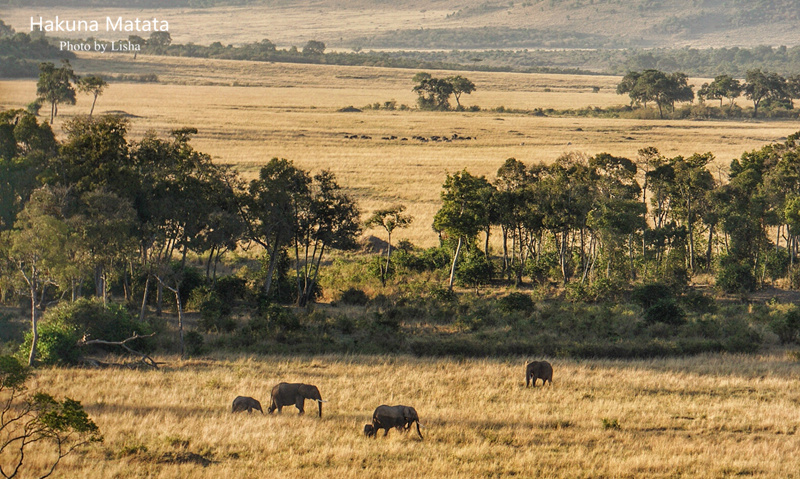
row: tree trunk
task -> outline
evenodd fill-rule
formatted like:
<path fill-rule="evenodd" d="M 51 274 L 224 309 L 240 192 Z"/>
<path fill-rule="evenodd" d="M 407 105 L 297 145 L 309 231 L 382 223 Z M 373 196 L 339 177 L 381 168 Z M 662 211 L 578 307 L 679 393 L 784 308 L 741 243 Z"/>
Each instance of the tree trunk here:
<path fill-rule="evenodd" d="M 462 237 L 459 238 L 451 267 L 450 275 L 449 280 L 449 284 L 448 288 L 452 292 L 455 275 L 456 266 L 462 245 Z"/>
<path fill-rule="evenodd" d="M 98 93 L 95 93 L 94 96 L 92 105 L 90 111 L 89 117 L 91 118 L 93 113 L 93 112 L 96 102 L 98 95 Z"/>
<path fill-rule="evenodd" d="M 38 307 L 36 295 L 37 284 L 36 277 L 36 273 L 32 272 L 31 280 L 29 282 L 30 286 L 31 304 L 31 319 L 32 335 L 31 348 L 29 354 L 28 366 L 32 367 L 34 364 L 39 336 L 38 329 Z"/>
<path fill-rule="evenodd" d="M 146 278 L 146 281 L 144 286 L 144 290 L 141 307 L 139 315 L 139 321 L 142 322 L 144 321 L 146 309 L 147 299 L 149 291 L 149 282 L 150 278 L 149 273 Z"/>
<path fill-rule="evenodd" d="M 176 287 L 173 291 L 176 297 L 176 301 L 178 314 L 178 321 L 181 352 L 181 359 L 185 359 L 185 344 L 184 339 L 183 320 L 183 316 L 182 303 L 180 297 L 179 284 L 176 283 Z"/>

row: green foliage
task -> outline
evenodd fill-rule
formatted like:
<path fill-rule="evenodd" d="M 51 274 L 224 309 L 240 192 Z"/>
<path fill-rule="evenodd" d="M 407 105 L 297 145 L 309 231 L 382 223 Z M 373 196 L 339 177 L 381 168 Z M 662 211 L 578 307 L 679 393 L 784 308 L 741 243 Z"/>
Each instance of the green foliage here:
<path fill-rule="evenodd" d="M 535 308 L 535 303 L 529 294 L 518 292 L 512 292 L 498 299 L 498 307 L 501 311 L 508 312 L 520 311 L 526 314 L 531 314 Z"/>
<path fill-rule="evenodd" d="M 649 323 L 662 323 L 672 325 L 678 325 L 683 323 L 685 318 L 685 314 L 675 300 L 670 298 L 663 298 L 656 301 L 644 311 L 644 319 Z"/>
<path fill-rule="evenodd" d="M 340 302 L 344 304 L 351 305 L 364 306 L 369 302 L 369 298 L 363 290 L 356 288 L 349 288 L 342 293 L 340 298 Z"/>
<path fill-rule="evenodd" d="M 733 261 L 722 261 L 718 269 L 716 276 L 716 287 L 725 292 L 730 294 L 735 293 L 744 293 L 756 290 L 756 279 L 749 265 Z"/>
<path fill-rule="evenodd" d="M 656 303 L 663 300 L 674 300 L 674 293 L 670 287 L 663 283 L 648 283 L 642 285 L 636 286 L 631 293 L 631 300 L 640 305 L 643 309 L 647 309 L 651 307 Z"/>
<path fill-rule="evenodd" d="M 189 356 L 197 356 L 202 354 L 205 350 L 204 345 L 205 341 L 203 335 L 196 331 L 188 331 L 185 335 L 184 339 L 186 348 L 186 351 Z"/>
<path fill-rule="evenodd" d="M 621 427 L 617 418 L 605 418 L 605 417 L 601 419 L 602 428 L 606 430 L 621 430 Z"/>
<path fill-rule="evenodd" d="M 198 325 L 203 331 L 226 332 L 233 331 L 236 327 L 236 323 L 230 317 L 232 309 L 232 302 L 224 300 L 216 291 L 204 286 L 194 289 L 186 306 L 196 308 L 200 314 Z"/>
<path fill-rule="evenodd" d="M 486 255 L 482 252 L 475 250 L 463 256 L 463 260 L 457 264 L 457 278 L 461 284 L 472 287 L 476 289 L 490 282 L 494 271 L 494 265 Z"/>
<path fill-rule="evenodd" d="M 21 389 L 30 374 L 30 371 L 22 365 L 22 363 L 15 358 L 10 356 L 0 356 L 0 391 L 14 389 Z"/>
<path fill-rule="evenodd" d="M 36 361 L 40 364 L 47 365 L 53 365 L 57 364 L 68 365 L 77 364 L 82 354 L 76 342 L 82 337 L 78 334 L 76 326 L 67 323 L 58 319 L 54 320 L 42 322 L 38 328 L 38 337 Z M 19 358 L 26 358 L 31 347 L 32 334 L 29 330 L 26 334 L 18 354 Z"/>
<path fill-rule="evenodd" d="M 771 331 L 778 335 L 781 344 L 800 344 L 800 310 L 794 308 L 776 317 L 768 324 Z"/>

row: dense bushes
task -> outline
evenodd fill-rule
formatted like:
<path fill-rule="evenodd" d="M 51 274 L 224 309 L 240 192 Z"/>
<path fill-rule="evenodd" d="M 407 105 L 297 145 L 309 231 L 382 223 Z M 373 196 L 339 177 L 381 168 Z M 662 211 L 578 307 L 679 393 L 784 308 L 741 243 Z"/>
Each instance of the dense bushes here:
<path fill-rule="evenodd" d="M 85 352 L 77 345 L 80 338 L 93 339 L 102 339 L 108 341 L 121 341 L 135 334 L 144 335 L 151 333 L 151 326 L 147 323 L 141 323 L 133 320 L 125 308 L 119 305 L 111 304 L 106 307 L 100 301 L 83 299 L 70 303 L 62 303 L 51 309 L 42 317 L 39 329 L 39 338 L 37 350 L 37 361 L 43 364 L 76 364 Z M 132 349 L 149 350 L 153 344 L 146 338 L 141 338 L 127 343 Z M 32 339 L 31 333 L 27 332 L 20 350 L 20 356 L 27 357 Z M 108 351 L 110 347 L 95 345 L 89 350 Z"/>

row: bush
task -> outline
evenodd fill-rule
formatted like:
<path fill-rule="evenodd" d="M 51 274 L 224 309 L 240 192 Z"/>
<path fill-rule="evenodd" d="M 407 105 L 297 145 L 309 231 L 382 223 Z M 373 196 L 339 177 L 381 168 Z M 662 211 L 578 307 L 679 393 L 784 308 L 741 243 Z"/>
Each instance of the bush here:
<path fill-rule="evenodd" d="M 197 309 L 201 315 L 197 325 L 204 331 L 227 332 L 233 331 L 236 327 L 236 323 L 230 318 L 231 309 L 231 305 L 229 301 L 224 301 L 217 292 L 204 286 L 194 290 L 190 299 L 189 305 Z"/>
<path fill-rule="evenodd" d="M 38 327 L 39 335 L 35 360 L 37 364 L 48 365 L 72 365 L 77 364 L 82 354 L 76 342 L 81 338 L 74 325 L 66 324 L 63 320 L 57 319 L 46 322 L 41 322 Z M 25 338 L 19 350 L 18 356 L 21 362 L 27 363 L 27 358 L 31 348 L 32 338 L 32 332 L 25 333 Z"/>
<path fill-rule="evenodd" d="M 369 301 L 369 299 L 365 292 L 360 289 L 351 287 L 343 292 L 341 296 L 340 301 L 344 304 L 352 305 L 365 306 Z"/>
<path fill-rule="evenodd" d="M 750 292 L 756 290 L 756 279 L 751 269 L 748 265 L 736 262 L 724 262 L 719 268 L 716 277 L 716 286 L 723 291 L 730 294 Z"/>
<path fill-rule="evenodd" d="M 644 311 L 644 319 L 649 323 L 663 323 L 673 325 L 678 325 L 683 323 L 685 319 L 685 313 L 677 304 L 674 299 L 668 298 L 662 298 Z"/>
<path fill-rule="evenodd" d="M 774 319 L 768 324 L 771 331 L 778 335 L 781 344 L 800 344 L 800 310 L 796 309 L 793 309 Z"/>
<path fill-rule="evenodd" d="M 663 283 L 656 282 L 654 283 L 644 284 L 634 288 L 631 294 L 631 300 L 646 310 L 658 302 L 665 299 L 674 299 L 674 295 L 670 287 Z"/>
<path fill-rule="evenodd" d="M 184 340 L 186 348 L 186 351 L 189 356 L 196 356 L 202 354 L 204 350 L 204 338 L 199 332 L 195 331 L 189 331 L 184 335 Z"/>
<path fill-rule="evenodd" d="M 126 309 L 119 305 L 111 304 L 106 309 L 100 301 L 83 298 L 71 303 L 62 303 L 46 312 L 39 325 L 38 360 L 44 364 L 74 364 L 78 362 L 82 352 L 77 343 L 80 338 L 120 341 L 130 337 L 134 334 L 145 335 L 151 332 L 150 324 L 133 321 Z M 145 337 L 126 344 L 135 349 L 150 350 L 153 343 Z M 28 331 L 19 353 L 26 355 L 30 348 L 32 336 Z M 92 345 L 93 348 L 106 351 L 115 351 L 114 346 Z"/>
<path fill-rule="evenodd" d="M 513 292 L 503 297 L 498 300 L 498 307 L 501 311 L 508 312 L 519 311 L 530 314 L 535 310 L 535 303 L 530 295 L 518 292 Z"/>
<path fill-rule="evenodd" d="M 474 251 L 464 256 L 457 266 L 457 278 L 461 284 L 477 288 L 490 282 L 493 274 L 494 266 L 484 253 L 479 251 Z"/>

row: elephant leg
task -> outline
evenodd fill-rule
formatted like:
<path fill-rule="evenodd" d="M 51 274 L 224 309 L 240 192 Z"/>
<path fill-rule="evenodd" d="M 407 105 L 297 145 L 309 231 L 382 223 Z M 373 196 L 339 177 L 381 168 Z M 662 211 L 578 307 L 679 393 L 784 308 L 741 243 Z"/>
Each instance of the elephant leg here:
<path fill-rule="evenodd" d="M 296 398 L 295 405 L 298 410 L 300 415 L 304 414 L 304 404 L 305 398 L 301 396 L 297 396 Z"/>
<path fill-rule="evenodd" d="M 530 375 L 526 375 L 526 387 L 530 387 Z"/>

